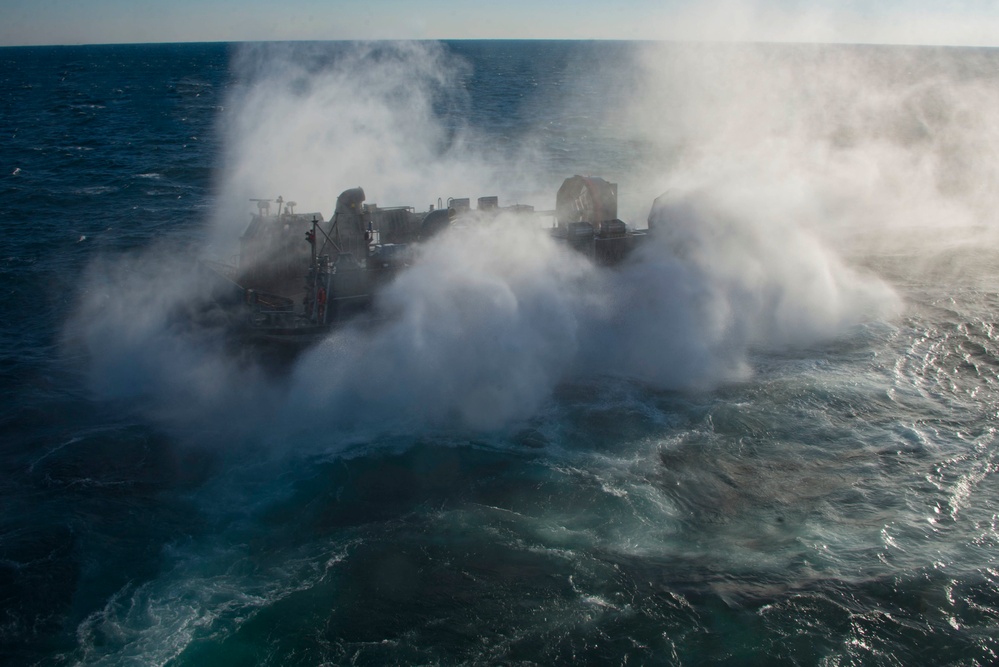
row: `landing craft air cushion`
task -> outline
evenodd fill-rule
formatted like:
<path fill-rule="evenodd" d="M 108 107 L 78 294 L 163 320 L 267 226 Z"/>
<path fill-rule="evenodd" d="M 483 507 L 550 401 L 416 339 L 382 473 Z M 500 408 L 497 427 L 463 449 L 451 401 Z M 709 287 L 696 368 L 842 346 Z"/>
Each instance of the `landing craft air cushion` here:
<path fill-rule="evenodd" d="M 498 197 L 480 197 L 474 209 L 469 198 L 451 198 L 419 213 L 411 206 L 383 207 L 365 201 L 365 193 L 359 186 L 340 193 L 332 218 L 325 220 L 320 212 L 294 213 L 295 203 L 278 197 L 276 214 L 270 211 L 271 200 L 255 200 L 258 209 L 240 238 L 239 256 L 234 264 L 203 262 L 210 279 L 213 302 L 226 310 L 240 337 L 257 342 L 307 345 L 347 321 L 368 314 L 379 288 L 410 264 L 413 248 L 451 227 L 480 223 L 504 213 L 541 220 L 551 217 L 550 236 L 588 257 L 597 265 L 612 266 L 622 261 L 647 235 L 649 230 L 633 230 L 617 217 L 617 185 L 601 178 L 576 175 L 565 180 L 557 192 L 555 211 L 540 212 L 526 205 L 499 206 Z"/>

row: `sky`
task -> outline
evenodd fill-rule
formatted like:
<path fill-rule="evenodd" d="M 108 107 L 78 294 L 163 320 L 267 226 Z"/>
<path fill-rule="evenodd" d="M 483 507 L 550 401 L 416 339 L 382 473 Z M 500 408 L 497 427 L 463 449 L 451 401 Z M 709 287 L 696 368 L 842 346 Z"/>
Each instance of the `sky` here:
<path fill-rule="evenodd" d="M 503 0 L 485 1 L 405 0 L 162 0 L 0 0 L 0 46 L 111 43 L 368 39 L 615 39 L 795 42 L 825 42 L 999 46 L 999 0 Z"/>

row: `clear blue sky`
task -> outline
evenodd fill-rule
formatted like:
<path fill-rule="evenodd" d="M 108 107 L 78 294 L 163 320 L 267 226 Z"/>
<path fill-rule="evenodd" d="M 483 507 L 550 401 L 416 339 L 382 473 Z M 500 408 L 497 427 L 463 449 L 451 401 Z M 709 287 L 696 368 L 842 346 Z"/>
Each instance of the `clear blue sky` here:
<path fill-rule="evenodd" d="M 503 0 L 488 2 L 477 0 L 368 0 L 361 2 L 337 0 L 0 0 L 0 45 L 257 40 L 480 38 L 662 39 L 786 41 L 828 41 L 999 46 L 999 0 L 711 0 Z"/>

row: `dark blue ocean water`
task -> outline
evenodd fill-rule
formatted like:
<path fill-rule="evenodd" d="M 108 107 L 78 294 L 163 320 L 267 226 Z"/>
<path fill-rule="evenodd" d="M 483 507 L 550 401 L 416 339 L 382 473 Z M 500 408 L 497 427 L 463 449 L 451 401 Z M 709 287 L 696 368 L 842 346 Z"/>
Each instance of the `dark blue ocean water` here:
<path fill-rule="evenodd" d="M 587 664 L 994 665 L 999 651 L 999 453 L 999 354 L 995 179 L 999 162 L 999 56 L 989 50 L 559 42 L 452 42 L 49 47 L 0 49 L 0 662 L 7 664 Z M 551 209 L 558 183 L 577 172 L 619 182 L 622 220 L 656 228 L 656 240 L 619 269 L 595 268 L 532 230 L 511 225 L 449 231 L 388 288 L 381 306 L 395 316 L 377 329 L 345 328 L 296 359 L 275 363 L 186 322 L 183 307 L 200 298 L 196 259 L 228 259 L 258 197 L 283 196 L 329 216 L 338 191 L 361 184 L 377 204 L 427 206 L 439 197 L 488 195 Z"/>

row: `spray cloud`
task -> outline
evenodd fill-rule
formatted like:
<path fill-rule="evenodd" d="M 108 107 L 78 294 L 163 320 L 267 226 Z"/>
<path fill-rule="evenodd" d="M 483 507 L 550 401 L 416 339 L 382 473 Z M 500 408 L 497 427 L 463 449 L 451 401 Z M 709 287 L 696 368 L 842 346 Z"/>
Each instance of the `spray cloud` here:
<path fill-rule="evenodd" d="M 598 268 L 554 242 L 542 229 L 503 218 L 479 227 L 451 230 L 422 247 L 415 262 L 377 297 L 378 326 L 346 326 L 298 359 L 288 376 L 275 381 L 228 350 L 165 325 L 160 313 L 198 292 L 197 282 L 158 278 L 121 281 L 116 270 L 95 270 L 91 284 L 132 294 L 133 309 L 107 305 L 123 295 L 85 299 L 75 324 L 88 348 L 99 390 L 112 395 L 122 381 L 113 368 L 130 368 L 130 383 L 173 387 L 196 377 L 216 400 L 199 402 L 206 411 L 259 412 L 281 429 L 317 418 L 322 424 L 457 423 L 489 430 L 532 415 L 561 381 L 603 372 L 638 378 L 671 389 L 706 388 L 750 374 L 752 351 L 810 344 L 842 335 L 860 323 L 897 314 L 900 301 L 883 282 L 846 262 L 847 239 L 917 219 L 977 220 L 990 197 L 958 163 L 956 182 L 935 169 L 963 139 L 948 114 L 968 111 L 946 85 L 922 97 L 913 90 L 933 79 L 924 75 L 893 93 L 878 85 L 886 74 L 841 51 L 735 46 L 647 45 L 634 48 L 627 78 L 604 82 L 605 116 L 595 104 L 594 115 L 644 149 L 627 172 L 606 175 L 621 181 L 623 218 L 639 227 L 655 197 L 668 190 L 651 211 L 654 238 L 619 268 Z M 498 154 L 466 119 L 470 101 L 461 88 L 470 67 L 438 44 L 385 44 L 320 47 L 256 47 L 236 58 L 239 81 L 225 114 L 227 151 L 213 228 L 221 254 L 239 233 L 249 197 L 280 193 L 328 210 L 338 190 L 361 184 L 379 204 L 434 202 L 438 193 L 497 192 L 497 174 L 517 174 L 522 182 L 547 182 L 544 139 L 526 143 L 535 153 Z M 932 104 L 938 104 L 931 139 L 892 135 Z M 157 349 L 163 363 L 134 365 L 128 359 L 139 350 Z M 165 402 L 182 401 L 181 391 L 152 392 Z M 916 105 L 900 116 L 893 102 L 900 96 Z M 890 169 L 901 166 L 906 180 L 892 186 Z M 108 343 L 128 330 L 130 345 Z M 246 409 L 264 401 L 272 410 Z M 539 107 L 562 112 L 556 101 Z"/>

